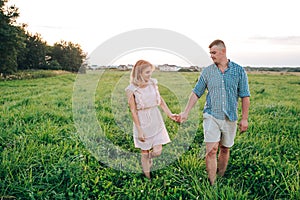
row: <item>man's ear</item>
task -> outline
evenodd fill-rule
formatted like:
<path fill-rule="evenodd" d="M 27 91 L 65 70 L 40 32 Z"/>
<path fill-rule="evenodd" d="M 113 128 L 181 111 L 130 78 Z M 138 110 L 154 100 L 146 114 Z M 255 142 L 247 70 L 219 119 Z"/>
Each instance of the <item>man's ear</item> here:
<path fill-rule="evenodd" d="M 226 48 L 223 48 L 222 51 L 223 54 L 226 54 Z"/>

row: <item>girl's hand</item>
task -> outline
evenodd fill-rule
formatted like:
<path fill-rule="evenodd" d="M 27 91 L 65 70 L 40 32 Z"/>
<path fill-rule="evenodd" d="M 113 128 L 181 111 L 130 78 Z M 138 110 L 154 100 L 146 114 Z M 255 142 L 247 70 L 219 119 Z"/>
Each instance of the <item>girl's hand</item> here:
<path fill-rule="evenodd" d="M 145 142 L 145 140 L 143 132 L 139 131 L 138 134 L 138 140 L 142 141 L 140 142 Z"/>
<path fill-rule="evenodd" d="M 180 116 L 177 114 L 171 114 L 169 117 L 174 121 L 179 122 L 180 120 Z"/>

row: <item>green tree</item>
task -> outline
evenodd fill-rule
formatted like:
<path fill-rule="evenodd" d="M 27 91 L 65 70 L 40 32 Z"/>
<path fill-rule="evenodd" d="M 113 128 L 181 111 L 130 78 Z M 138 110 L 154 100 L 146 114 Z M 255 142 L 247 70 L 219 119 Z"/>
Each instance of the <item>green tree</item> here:
<path fill-rule="evenodd" d="M 27 32 L 26 36 L 26 40 L 25 42 L 26 46 L 26 50 L 21 53 L 23 54 L 20 54 L 20 58 L 18 64 L 18 69 L 43 69 L 47 68 L 46 63 L 47 49 L 47 45 L 45 41 L 44 42 L 40 34 L 37 34 L 33 35 Z"/>
<path fill-rule="evenodd" d="M 58 61 L 63 70 L 74 72 L 77 72 L 80 68 L 84 61 L 86 57 L 86 55 L 81 48 L 82 47 L 78 44 L 74 44 L 71 42 L 62 41 L 55 43 L 53 47 L 50 55 L 52 59 Z"/>
<path fill-rule="evenodd" d="M 25 48 L 25 42 L 24 44 L 25 39 L 23 33 L 23 28 L 18 26 L 13 25 L 16 23 L 16 19 L 19 15 L 18 10 L 15 6 L 6 7 L 7 0 L 0 0 L 0 73 L 5 76 L 14 72 L 17 70 L 17 64 L 18 54 L 21 50 Z"/>

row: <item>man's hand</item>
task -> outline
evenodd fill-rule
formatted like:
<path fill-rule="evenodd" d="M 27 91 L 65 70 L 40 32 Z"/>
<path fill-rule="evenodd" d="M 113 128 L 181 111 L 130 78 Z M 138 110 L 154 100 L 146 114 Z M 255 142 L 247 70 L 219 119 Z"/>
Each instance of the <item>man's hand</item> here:
<path fill-rule="evenodd" d="M 188 114 L 184 112 L 183 112 L 179 114 L 178 121 L 176 121 L 182 123 L 186 121 L 188 117 Z"/>
<path fill-rule="evenodd" d="M 248 120 L 246 119 L 242 119 L 239 124 L 239 129 L 241 133 L 246 131 L 248 128 Z"/>

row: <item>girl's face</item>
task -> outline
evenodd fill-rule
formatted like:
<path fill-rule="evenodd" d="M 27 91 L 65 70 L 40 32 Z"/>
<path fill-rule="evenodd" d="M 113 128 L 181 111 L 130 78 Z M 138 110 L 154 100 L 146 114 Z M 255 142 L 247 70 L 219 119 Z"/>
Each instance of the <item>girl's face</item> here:
<path fill-rule="evenodd" d="M 152 74 L 152 70 L 151 66 L 146 66 L 148 67 L 144 68 L 141 74 L 141 76 L 145 82 L 148 82 L 150 79 Z"/>

